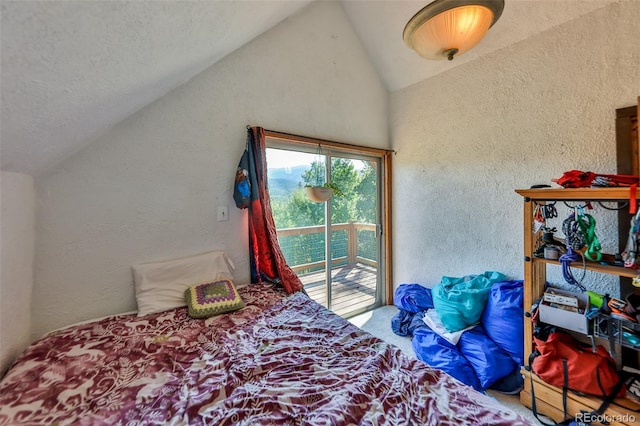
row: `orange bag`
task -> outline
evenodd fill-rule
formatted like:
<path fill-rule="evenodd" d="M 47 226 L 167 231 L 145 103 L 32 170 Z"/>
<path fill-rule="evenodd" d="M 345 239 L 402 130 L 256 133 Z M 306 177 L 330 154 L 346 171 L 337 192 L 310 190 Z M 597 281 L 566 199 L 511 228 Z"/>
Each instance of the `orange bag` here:
<path fill-rule="evenodd" d="M 554 386 L 569 389 L 581 393 L 595 395 L 601 397 L 607 397 L 616 390 L 616 386 L 621 380 L 617 372 L 615 362 L 603 346 L 597 345 L 595 353 L 590 346 L 584 346 L 568 334 L 559 331 L 555 331 L 550 333 L 546 341 L 534 337 L 534 342 L 538 353 L 534 352 L 531 367 L 534 373 L 544 381 Z M 626 390 L 623 385 L 615 396 L 625 396 Z"/>

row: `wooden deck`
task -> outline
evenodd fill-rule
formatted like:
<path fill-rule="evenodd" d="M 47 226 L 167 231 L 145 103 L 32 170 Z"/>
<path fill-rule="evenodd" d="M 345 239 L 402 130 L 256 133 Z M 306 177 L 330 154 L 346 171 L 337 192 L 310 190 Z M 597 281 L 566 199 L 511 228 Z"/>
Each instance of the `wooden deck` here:
<path fill-rule="evenodd" d="M 376 268 L 360 263 L 336 267 L 332 270 L 332 299 L 331 310 L 340 316 L 347 317 L 375 304 L 376 300 Z M 326 286 L 325 277 L 327 273 L 324 270 L 299 276 L 308 295 L 314 300 L 327 308 Z"/>

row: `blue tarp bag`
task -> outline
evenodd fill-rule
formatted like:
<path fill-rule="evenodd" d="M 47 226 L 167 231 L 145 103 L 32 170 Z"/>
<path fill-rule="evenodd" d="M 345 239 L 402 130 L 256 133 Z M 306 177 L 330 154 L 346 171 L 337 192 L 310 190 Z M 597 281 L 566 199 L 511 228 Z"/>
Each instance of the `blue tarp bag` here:
<path fill-rule="evenodd" d="M 396 334 L 400 336 L 410 336 L 409 327 L 411 323 L 413 318 L 417 314 L 402 310 L 399 310 L 395 316 L 391 318 L 391 325 L 392 331 Z"/>
<path fill-rule="evenodd" d="M 443 277 L 440 283 L 432 288 L 432 297 L 434 306 L 445 328 L 451 332 L 458 331 L 479 322 L 486 304 L 489 292 L 493 283 L 505 280 L 505 276 L 498 272 L 488 271 L 481 275 L 472 275 L 460 278 Z"/>
<path fill-rule="evenodd" d="M 391 325 L 392 331 L 396 334 L 400 336 L 412 336 L 416 328 L 422 326 L 426 326 L 423 320 L 423 313 L 414 313 L 406 311 L 400 310 L 391 320 Z"/>
<path fill-rule="evenodd" d="M 524 386 L 524 378 L 521 373 L 519 369 L 515 369 L 512 373 L 498 380 L 492 385 L 490 389 L 495 390 L 502 393 L 509 394 L 519 394 Z"/>
<path fill-rule="evenodd" d="M 394 296 L 394 305 L 401 310 L 415 313 L 424 311 L 434 307 L 432 297 L 432 290 L 419 284 L 401 284 L 396 290 Z"/>
<path fill-rule="evenodd" d="M 414 330 L 414 335 L 412 341 L 412 346 L 417 358 L 432 367 L 442 370 L 455 378 L 479 391 L 483 390 L 481 385 L 472 366 L 462 354 L 457 347 L 452 344 L 425 325 L 424 327 L 419 327 Z"/>
<path fill-rule="evenodd" d="M 472 329 L 465 331 L 460 338 L 458 343 L 458 347 L 461 353 L 472 366 L 481 385 L 484 389 L 488 388 L 500 379 L 511 374 L 514 370 L 518 369 L 516 362 L 504 351 L 486 335 L 481 325 Z"/>
<path fill-rule="evenodd" d="M 485 309 L 482 316 L 482 322 L 488 337 L 513 358 L 519 366 L 524 365 L 524 350 L 523 346 L 524 326 L 522 319 L 524 314 L 524 287 L 522 279 L 517 281 L 503 281 L 494 283 L 491 287 Z"/>

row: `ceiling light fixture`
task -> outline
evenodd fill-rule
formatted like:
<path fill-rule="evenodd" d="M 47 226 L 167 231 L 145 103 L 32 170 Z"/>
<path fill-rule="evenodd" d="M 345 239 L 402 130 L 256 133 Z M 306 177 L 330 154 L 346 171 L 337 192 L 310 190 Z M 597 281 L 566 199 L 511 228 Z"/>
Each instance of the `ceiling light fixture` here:
<path fill-rule="evenodd" d="M 499 18 L 504 8 L 504 0 L 436 0 L 429 4 L 413 16 L 406 25 L 403 34 L 404 42 L 423 58 L 438 60 L 445 59 L 452 60 L 455 55 L 459 55 L 469 50 L 482 40 L 488 30 Z"/>

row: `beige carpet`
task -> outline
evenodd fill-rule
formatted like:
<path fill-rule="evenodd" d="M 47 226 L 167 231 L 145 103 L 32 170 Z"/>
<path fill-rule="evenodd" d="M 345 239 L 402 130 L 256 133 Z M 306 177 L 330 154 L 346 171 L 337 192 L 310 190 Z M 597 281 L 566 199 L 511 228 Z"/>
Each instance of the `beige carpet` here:
<path fill-rule="evenodd" d="M 391 319 L 399 310 L 394 306 L 384 306 L 373 311 L 365 313 L 349 319 L 349 321 L 366 331 L 383 340 L 398 347 L 411 358 L 416 358 L 415 353 L 411 345 L 411 339 L 408 337 L 397 336 L 391 329 Z M 533 422 L 534 424 L 538 422 L 533 415 L 531 411 L 520 403 L 518 395 L 508 395 L 493 391 L 488 391 L 488 393 L 507 407 Z"/>

